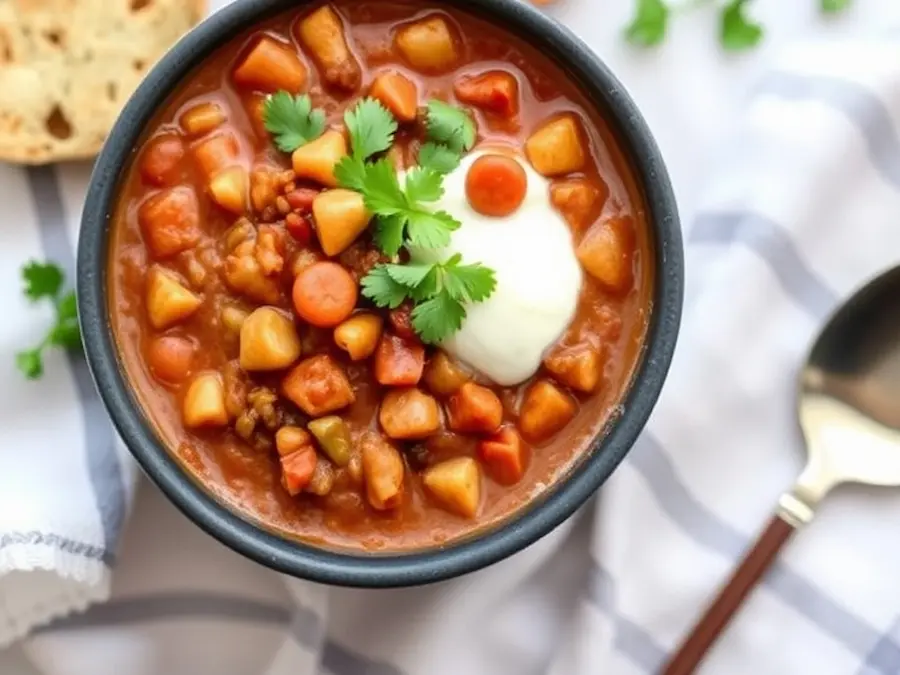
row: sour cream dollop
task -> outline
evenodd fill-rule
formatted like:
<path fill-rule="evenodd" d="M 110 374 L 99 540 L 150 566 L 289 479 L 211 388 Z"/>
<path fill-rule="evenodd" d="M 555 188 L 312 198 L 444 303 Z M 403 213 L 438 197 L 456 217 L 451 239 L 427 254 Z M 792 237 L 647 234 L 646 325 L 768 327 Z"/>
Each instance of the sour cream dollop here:
<path fill-rule="evenodd" d="M 463 264 L 479 262 L 495 271 L 497 284 L 495 291 L 486 301 L 466 306 L 467 314 L 461 329 L 441 344 L 448 353 L 479 371 L 500 385 L 509 386 L 522 382 L 536 372 L 546 349 L 560 337 L 574 316 L 582 280 L 581 269 L 575 255 L 571 234 L 564 219 L 549 203 L 549 181 L 532 169 L 528 163 L 516 157 L 528 176 L 526 196 L 518 210 L 505 217 L 486 217 L 473 210 L 466 197 L 465 182 L 468 169 L 483 152 L 473 152 L 464 158 L 459 167 L 445 177 L 443 198 L 434 204 L 435 210 L 446 210 L 462 224 L 453 234 L 449 246 L 440 250 L 417 250 L 412 253 L 413 261 L 430 262 L 444 260 L 457 253 L 461 255 Z"/>

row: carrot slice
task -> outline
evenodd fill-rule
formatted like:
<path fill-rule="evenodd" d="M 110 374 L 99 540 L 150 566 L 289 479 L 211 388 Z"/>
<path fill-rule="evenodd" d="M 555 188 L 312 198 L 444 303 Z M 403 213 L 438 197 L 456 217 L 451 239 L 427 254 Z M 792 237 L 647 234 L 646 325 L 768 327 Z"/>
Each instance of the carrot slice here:
<path fill-rule="evenodd" d="M 318 262 L 302 270 L 296 277 L 292 291 L 292 297 L 295 308 L 299 316 L 312 325 L 322 327 L 334 327 L 350 316 L 356 304 L 358 293 L 357 286 L 349 272 L 340 265 L 333 262 Z"/>
<path fill-rule="evenodd" d="M 400 122 L 410 122 L 416 119 L 418 100 L 418 93 L 415 83 L 397 71 L 389 71 L 377 75 L 371 86 L 369 95 L 381 102 Z"/>
<path fill-rule="evenodd" d="M 468 201 L 475 211 L 485 216 L 500 217 L 509 215 L 518 209 L 525 197 L 527 185 L 526 173 L 519 162 L 508 156 L 496 154 L 487 154 L 481 156 L 473 162 L 468 171 L 465 184 Z"/>

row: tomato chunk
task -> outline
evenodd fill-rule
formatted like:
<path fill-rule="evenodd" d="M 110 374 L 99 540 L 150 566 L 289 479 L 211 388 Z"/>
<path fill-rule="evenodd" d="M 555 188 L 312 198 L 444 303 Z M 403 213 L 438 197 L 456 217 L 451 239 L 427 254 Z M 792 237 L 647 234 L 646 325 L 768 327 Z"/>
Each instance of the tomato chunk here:
<path fill-rule="evenodd" d="M 138 216 L 145 242 L 153 256 L 160 259 L 170 257 L 195 246 L 200 239 L 199 218 L 199 207 L 196 195 L 193 189 L 186 185 L 167 189 L 152 196 L 142 203 L 139 209 Z"/>
<path fill-rule="evenodd" d="M 526 467 L 526 455 L 525 446 L 517 431 L 511 427 L 503 427 L 498 433 L 479 443 L 479 454 L 489 473 L 497 482 L 508 485 L 518 482 L 524 474 Z"/>
<path fill-rule="evenodd" d="M 142 178 L 149 183 L 160 186 L 170 185 L 178 180 L 180 173 L 180 163 L 185 153 L 184 144 L 180 138 L 173 134 L 165 134 L 156 137 L 149 141 L 142 155 L 140 162 L 140 169 Z"/>
<path fill-rule="evenodd" d="M 454 92 L 459 100 L 487 111 L 509 118 L 515 116 L 518 112 L 519 103 L 518 96 L 518 83 L 516 79 L 511 73 L 500 70 L 492 70 L 478 75 L 463 77 L 454 84 Z"/>
<path fill-rule="evenodd" d="M 421 378 L 424 370 L 425 358 L 424 347 L 420 344 L 410 342 L 392 334 L 387 333 L 382 336 L 375 354 L 374 369 L 375 378 L 381 385 L 398 386 L 415 386 Z"/>
<path fill-rule="evenodd" d="M 356 398 L 349 381 L 342 368 L 328 355 L 317 355 L 302 361 L 290 371 L 284 379 L 282 386 L 285 396 L 298 406 L 307 415 L 318 417 L 351 405 Z"/>
<path fill-rule="evenodd" d="M 318 462 L 317 454 L 311 446 L 306 446 L 295 452 L 280 458 L 282 473 L 282 485 L 291 496 L 296 496 L 309 484 L 315 472 Z"/>
<path fill-rule="evenodd" d="M 162 335 L 153 339 L 147 352 L 148 362 L 151 371 L 156 378 L 166 382 L 177 383 L 186 379 L 190 374 L 195 351 L 195 345 L 191 340 L 182 337 Z"/>
<path fill-rule="evenodd" d="M 450 428 L 456 431 L 475 433 L 489 433 L 497 430 L 501 423 L 503 410 L 501 401 L 495 393 L 487 388 L 472 382 L 466 382 L 450 398 L 448 404 L 448 411 Z"/>
<path fill-rule="evenodd" d="M 470 166 L 466 176 L 465 186 L 467 199 L 474 210 L 483 215 L 495 217 L 507 216 L 516 211 L 525 199 L 527 188 L 527 177 L 524 169 L 518 161 L 509 156 L 497 154 L 486 154 L 477 158 Z"/>

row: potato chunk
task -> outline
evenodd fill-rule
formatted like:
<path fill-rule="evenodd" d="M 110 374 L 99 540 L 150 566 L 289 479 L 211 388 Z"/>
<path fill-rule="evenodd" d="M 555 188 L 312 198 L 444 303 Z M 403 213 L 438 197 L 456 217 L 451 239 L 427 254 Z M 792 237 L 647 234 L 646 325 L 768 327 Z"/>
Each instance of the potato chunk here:
<path fill-rule="evenodd" d="M 579 123 L 573 114 L 565 114 L 546 123 L 533 133 L 526 142 L 525 147 L 526 154 L 534 169 L 545 176 L 554 176 L 581 170 L 584 167 L 587 153 L 584 144 L 583 136 L 579 128 Z"/>
<path fill-rule="evenodd" d="M 139 208 L 138 217 L 145 242 L 153 257 L 160 259 L 171 257 L 196 245 L 200 239 L 199 216 L 199 206 L 194 190 L 186 185 L 160 191 L 144 201 Z"/>
<path fill-rule="evenodd" d="M 179 123 L 184 132 L 190 136 L 201 136 L 214 130 L 226 121 L 226 113 L 218 103 L 208 101 L 191 107 L 180 116 Z"/>
<path fill-rule="evenodd" d="M 423 473 L 423 481 L 425 486 L 440 504 L 446 509 L 464 517 L 471 518 L 477 514 L 479 506 L 481 490 L 481 476 L 478 464 L 472 457 L 458 457 L 440 463 L 430 467 Z"/>
<path fill-rule="evenodd" d="M 274 307 L 258 307 L 244 320 L 240 330 L 240 366 L 247 371 L 267 371 L 284 369 L 291 365 L 301 356 L 301 342 L 293 320 Z"/>
<path fill-rule="evenodd" d="M 514 428 L 510 427 L 505 427 L 489 438 L 480 442 L 478 448 L 479 454 L 489 474 L 499 483 L 509 485 L 519 482 L 524 474 L 527 460 L 524 443 Z"/>
<path fill-rule="evenodd" d="M 375 354 L 374 369 L 375 378 L 381 385 L 396 386 L 412 386 L 417 384 L 421 378 L 424 368 L 424 347 L 420 344 L 390 334 L 386 334 L 382 336 Z"/>
<path fill-rule="evenodd" d="M 491 433 L 498 429 L 502 421 L 503 408 L 499 397 L 489 389 L 471 382 L 465 382 L 459 390 L 450 397 L 448 404 L 449 427 L 455 431 L 474 433 Z"/>
<path fill-rule="evenodd" d="M 183 421 L 186 427 L 192 428 L 224 426 L 228 424 L 229 416 L 226 408 L 224 387 L 220 373 L 207 371 L 197 375 L 192 381 L 185 394 L 182 407 Z"/>
<path fill-rule="evenodd" d="M 238 215 L 243 214 L 246 210 L 249 180 L 247 170 L 241 166 L 232 166 L 218 172 L 210 181 L 208 187 L 211 196 L 217 204 L 228 211 Z"/>
<path fill-rule="evenodd" d="M 596 224 L 589 230 L 576 249 L 576 256 L 587 272 L 610 291 L 621 293 L 627 291 L 631 286 L 633 276 L 632 269 L 632 262 L 634 247 L 634 234 L 629 218 L 612 218 Z"/>
<path fill-rule="evenodd" d="M 449 70 L 456 64 L 458 57 L 456 42 L 450 28 L 444 18 L 437 15 L 405 26 L 397 32 L 394 39 L 395 46 L 412 67 L 419 70 L 432 73 Z"/>
<path fill-rule="evenodd" d="M 359 192 L 343 189 L 333 189 L 321 192 L 312 200 L 312 212 L 316 226 L 316 232 L 322 249 L 327 256 L 333 257 L 344 251 L 367 227 L 372 216 L 365 206 L 363 197 Z"/>
<path fill-rule="evenodd" d="M 576 412 L 576 404 L 570 397 L 547 380 L 539 380 L 526 392 L 519 420 L 519 426 L 524 436 L 534 442 L 540 442 L 546 440 L 559 431 L 573 418 Z"/>
<path fill-rule="evenodd" d="M 328 130 L 315 140 L 296 149 L 292 155 L 292 165 L 297 177 L 311 179 L 329 187 L 337 187 L 337 181 L 334 175 L 334 167 L 348 152 L 347 142 L 343 134 L 335 130 Z"/>
<path fill-rule="evenodd" d="M 604 183 L 602 191 L 586 178 L 573 178 L 554 181 L 550 188 L 550 198 L 553 205 L 564 217 L 572 230 L 577 233 L 582 231 L 592 223 L 598 216 L 608 196 L 608 192 Z"/>
<path fill-rule="evenodd" d="M 454 84 L 454 92 L 460 101 L 477 107 L 485 111 L 499 115 L 506 118 L 512 118 L 518 113 L 519 103 L 518 82 L 514 75 L 506 71 L 500 70 L 491 70 L 478 75 L 470 76 L 465 76 Z"/>
<path fill-rule="evenodd" d="M 166 328 L 191 316 L 202 304 L 202 298 L 189 290 L 181 284 L 174 274 L 158 266 L 153 266 L 148 270 L 146 280 L 146 305 L 149 319 L 152 326 L 158 330 Z"/>
<path fill-rule="evenodd" d="M 326 5 L 311 13 L 298 23 L 297 36 L 302 45 L 312 53 L 313 57 L 321 72 L 322 78 L 328 84 L 353 92 L 359 87 L 361 78 L 361 67 L 348 45 L 342 20 L 330 5 Z"/>
<path fill-rule="evenodd" d="M 223 170 L 240 163 L 240 144 L 236 135 L 233 130 L 225 130 L 202 140 L 192 145 L 191 152 L 197 164 L 207 180 L 211 180 L 216 174 Z"/>
<path fill-rule="evenodd" d="M 360 438 L 362 471 L 366 485 L 366 495 L 371 506 L 378 510 L 386 510 L 396 508 L 401 504 L 403 496 L 404 466 L 403 460 L 398 450 L 376 433 L 368 431 Z"/>
<path fill-rule="evenodd" d="M 379 421 L 387 436 L 394 439 L 411 440 L 425 438 L 441 428 L 440 411 L 437 401 L 429 395 L 416 388 L 390 390 L 384 397 L 379 414 Z"/>
<path fill-rule="evenodd" d="M 284 394 L 306 414 L 313 417 L 321 416 L 351 405 L 356 398 L 349 381 L 342 368 L 328 355 L 318 355 L 304 360 L 290 371 L 283 381 Z"/>
<path fill-rule="evenodd" d="M 559 381 L 572 389 L 588 393 L 593 392 L 601 379 L 603 364 L 599 350 L 588 344 L 564 347 L 556 349 L 544 359 L 544 364 L 548 371 Z"/>
<path fill-rule="evenodd" d="M 470 380 L 470 376 L 443 351 L 439 350 L 427 363 L 424 373 L 424 381 L 429 390 L 437 396 L 450 396 Z"/>
<path fill-rule="evenodd" d="M 382 331 L 383 320 L 380 316 L 368 313 L 358 313 L 343 322 L 334 329 L 334 341 L 337 346 L 348 353 L 352 360 L 357 361 L 365 359 L 372 355 L 377 347 Z"/>
<path fill-rule="evenodd" d="M 418 93 L 416 84 L 404 75 L 396 71 L 386 71 L 377 75 L 371 85 L 369 95 L 382 103 L 394 116 L 400 122 L 411 122 L 416 119 L 418 108 Z"/>
<path fill-rule="evenodd" d="M 232 76 L 235 83 L 243 87 L 269 92 L 284 90 L 295 94 L 303 91 L 307 78 L 307 69 L 292 46 L 263 35 L 251 49 L 233 72 Z"/>

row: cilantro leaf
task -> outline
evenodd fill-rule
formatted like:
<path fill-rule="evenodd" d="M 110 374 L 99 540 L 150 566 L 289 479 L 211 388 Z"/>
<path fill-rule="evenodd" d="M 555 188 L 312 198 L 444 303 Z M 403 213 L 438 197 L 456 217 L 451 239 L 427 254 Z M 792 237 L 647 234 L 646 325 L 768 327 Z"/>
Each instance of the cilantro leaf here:
<path fill-rule="evenodd" d="M 389 276 L 395 281 L 410 290 L 418 288 L 425 280 L 430 275 L 435 271 L 436 267 L 434 264 L 416 264 L 410 263 L 405 265 L 397 264 L 384 265 Z"/>
<path fill-rule="evenodd" d="M 466 315 L 465 309 L 461 303 L 453 298 L 445 291 L 441 291 L 430 299 L 416 305 L 412 311 L 411 316 L 412 325 L 419 337 L 426 343 L 437 343 L 459 330 Z"/>
<path fill-rule="evenodd" d="M 648 47 L 658 45 L 665 39 L 668 23 L 670 10 L 663 0 L 637 0 L 634 17 L 625 29 L 626 39 L 633 44 Z"/>
<path fill-rule="evenodd" d="M 387 269 L 387 265 L 376 265 L 366 276 L 361 279 L 361 292 L 363 296 L 371 300 L 378 306 L 393 309 L 401 305 L 408 295 L 408 289 L 393 279 Z"/>
<path fill-rule="evenodd" d="M 442 248 L 450 244 L 450 232 L 460 228 L 460 223 L 447 213 L 443 211 L 433 213 L 423 210 L 407 213 L 407 236 L 411 245 L 420 248 Z"/>
<path fill-rule="evenodd" d="M 360 192 L 364 192 L 367 171 L 364 161 L 360 158 L 352 156 L 345 156 L 336 164 L 334 170 L 335 178 L 342 187 Z"/>
<path fill-rule="evenodd" d="M 431 99 L 427 105 L 427 112 L 426 123 L 429 139 L 435 142 L 444 144 L 451 150 L 460 154 L 471 149 L 474 145 L 476 137 L 475 125 L 471 117 L 462 109 L 448 104 L 436 99 Z"/>
<path fill-rule="evenodd" d="M 480 302 L 485 300 L 492 294 L 496 287 L 496 278 L 493 270 L 478 263 L 464 265 L 455 265 L 452 269 L 452 275 L 448 274 L 448 279 L 453 279 L 462 291 L 463 295 L 453 295 L 458 300 L 467 300 L 471 302 Z M 451 284 L 447 284 L 448 290 Z"/>
<path fill-rule="evenodd" d="M 403 245 L 406 222 L 404 217 L 395 214 L 388 216 L 380 216 L 376 219 L 376 223 L 374 235 L 374 240 L 377 246 L 387 255 L 392 257 L 397 255 Z"/>
<path fill-rule="evenodd" d="M 428 168 L 416 167 L 407 172 L 405 190 L 408 200 L 412 202 L 431 202 L 439 200 L 443 196 L 444 190 L 442 184 L 443 178 L 441 174 Z"/>
<path fill-rule="evenodd" d="M 389 159 L 383 158 L 375 162 L 365 165 L 365 175 L 362 192 L 368 209 L 377 215 L 384 216 L 396 215 L 408 209 L 409 205 L 407 198 L 400 186 L 394 166 Z"/>
<path fill-rule="evenodd" d="M 267 98 L 263 105 L 263 120 L 266 130 L 273 134 L 275 143 L 281 151 L 289 153 L 321 136 L 325 129 L 325 112 L 320 109 L 313 109 L 310 97 L 305 94 L 294 96 L 285 91 L 278 91 Z"/>
<path fill-rule="evenodd" d="M 427 142 L 421 146 L 418 155 L 419 166 L 427 168 L 439 173 L 445 174 L 449 173 L 458 167 L 460 162 L 460 155 L 445 145 L 432 142 Z"/>
<path fill-rule="evenodd" d="M 22 270 L 22 275 L 24 282 L 24 294 L 30 301 L 35 301 L 45 297 L 55 298 L 62 286 L 64 280 L 63 273 L 59 266 L 53 263 L 42 263 L 32 260 L 25 265 Z"/>
<path fill-rule="evenodd" d="M 837 13 L 845 9 L 850 6 L 852 0 L 820 0 L 820 5 L 822 13 Z"/>
<path fill-rule="evenodd" d="M 42 348 L 39 347 L 31 350 L 27 350 L 17 353 L 15 358 L 17 367 L 27 379 L 39 379 L 43 373 Z"/>
<path fill-rule="evenodd" d="M 745 15 L 745 6 L 748 0 L 732 0 L 723 8 L 720 17 L 720 39 L 724 48 L 731 51 L 738 51 L 748 49 L 757 45 L 763 37 L 763 30 L 760 24 L 754 22 Z"/>
<path fill-rule="evenodd" d="M 375 154 L 389 149 L 393 141 L 397 127 L 397 123 L 393 116 L 380 102 L 375 99 L 369 97 L 361 100 L 354 108 L 345 111 L 344 120 L 350 135 L 352 152 L 354 157 L 364 160 Z"/>

